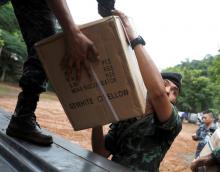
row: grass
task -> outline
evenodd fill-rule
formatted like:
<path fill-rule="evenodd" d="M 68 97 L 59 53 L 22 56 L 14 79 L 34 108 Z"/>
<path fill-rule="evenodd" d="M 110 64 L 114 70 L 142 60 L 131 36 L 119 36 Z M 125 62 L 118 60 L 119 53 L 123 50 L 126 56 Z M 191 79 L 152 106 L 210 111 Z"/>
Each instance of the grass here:
<path fill-rule="evenodd" d="M 2 83 L 1 81 L 0 86 L 0 96 L 13 96 L 17 98 L 18 93 L 22 90 L 20 88 L 19 86 L 14 84 L 15 85 L 8 83 Z M 42 94 L 41 93 L 41 98 L 49 100 L 58 100 L 56 94 L 52 92 L 48 91 L 49 92 L 46 92 Z"/>
<path fill-rule="evenodd" d="M 10 89 L 6 87 L 3 87 L 1 84 L 0 87 L 0 95 L 5 95 L 8 91 L 9 93 Z"/>
<path fill-rule="evenodd" d="M 5 83 L 0 83 L 0 96 L 9 96 L 14 95 L 12 96 L 17 95 L 18 91 L 19 93 L 19 88 L 16 87 Z"/>

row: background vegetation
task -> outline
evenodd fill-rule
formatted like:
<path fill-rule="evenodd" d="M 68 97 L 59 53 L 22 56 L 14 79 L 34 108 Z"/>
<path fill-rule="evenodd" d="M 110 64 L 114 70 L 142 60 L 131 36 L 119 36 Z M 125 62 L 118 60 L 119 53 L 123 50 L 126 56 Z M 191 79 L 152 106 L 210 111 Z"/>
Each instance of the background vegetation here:
<path fill-rule="evenodd" d="M 181 73 L 183 75 L 181 95 L 179 97 L 177 106 L 180 111 L 186 111 L 196 113 L 209 109 L 213 110 L 217 115 L 220 111 L 220 58 L 220 54 L 214 56 L 208 55 L 202 60 L 195 60 L 191 61 L 187 60 L 183 62 L 179 65 L 166 69 L 165 71 L 173 71 Z"/>

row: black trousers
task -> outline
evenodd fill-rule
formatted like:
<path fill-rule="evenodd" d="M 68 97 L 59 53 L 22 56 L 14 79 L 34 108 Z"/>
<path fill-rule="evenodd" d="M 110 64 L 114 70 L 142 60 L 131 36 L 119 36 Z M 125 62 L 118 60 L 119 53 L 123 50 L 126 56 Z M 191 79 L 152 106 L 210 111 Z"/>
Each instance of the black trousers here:
<path fill-rule="evenodd" d="M 28 57 L 24 64 L 22 77 L 20 79 L 19 84 L 23 91 L 24 92 L 30 94 L 39 94 L 44 91 L 46 91 L 47 85 L 47 78 L 43 68 L 39 60 L 36 52 L 34 48 L 34 44 L 39 41 L 45 38 L 54 34 L 55 32 L 55 27 L 54 16 L 52 12 L 48 6 L 45 0 L 11 0 L 14 10 L 17 19 L 19 24 L 22 35 L 27 47 Z"/>

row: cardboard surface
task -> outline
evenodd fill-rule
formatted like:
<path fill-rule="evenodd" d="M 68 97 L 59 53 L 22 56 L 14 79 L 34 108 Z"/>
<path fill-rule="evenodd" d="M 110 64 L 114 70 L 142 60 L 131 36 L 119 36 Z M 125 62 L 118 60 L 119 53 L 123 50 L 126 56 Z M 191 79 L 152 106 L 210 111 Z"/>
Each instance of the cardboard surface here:
<path fill-rule="evenodd" d="M 146 94 L 147 92 L 141 76 L 136 58 L 133 51 L 127 43 L 126 39 L 120 19 L 117 17 L 109 17 L 81 26 L 80 28 L 85 35 L 93 41 L 100 55 L 100 62 L 97 64 L 91 64 L 105 92 L 111 105 L 116 113 L 119 120 L 123 120 L 134 117 L 140 116 L 144 114 L 146 105 Z M 90 81 L 85 72 L 83 71 L 81 80 L 79 84 L 73 77 L 69 82 L 64 70 L 61 69 L 60 64 L 65 55 L 65 51 L 63 34 L 61 33 L 41 41 L 35 45 L 37 51 L 48 77 L 52 84 L 63 107 L 63 108 L 75 130 L 79 130 L 118 121 L 117 119 L 113 114 L 111 109 L 104 99 L 96 81 Z"/>
<path fill-rule="evenodd" d="M 210 142 L 212 149 L 214 149 L 218 147 L 219 145 L 220 147 L 220 130 L 219 128 L 215 130 L 215 131 L 210 138 Z M 200 155 L 200 156 L 204 156 L 209 154 L 211 153 L 211 149 L 209 145 L 207 143 L 201 152 Z"/>

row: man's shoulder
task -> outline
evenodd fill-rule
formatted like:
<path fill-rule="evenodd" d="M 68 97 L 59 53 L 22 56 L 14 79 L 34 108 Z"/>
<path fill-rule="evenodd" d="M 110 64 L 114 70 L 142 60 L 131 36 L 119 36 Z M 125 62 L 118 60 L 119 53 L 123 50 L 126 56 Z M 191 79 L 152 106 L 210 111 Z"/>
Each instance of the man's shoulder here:
<path fill-rule="evenodd" d="M 156 123 L 157 127 L 161 128 L 161 129 L 173 131 L 174 130 L 178 130 L 178 133 L 182 128 L 182 122 L 178 113 L 178 110 L 177 109 L 173 104 L 172 109 L 172 113 L 169 119 L 167 119 L 169 120 L 163 123 L 158 122 Z"/>
<path fill-rule="evenodd" d="M 219 127 L 218 126 L 217 124 L 213 122 L 211 126 L 211 129 L 215 130 Z"/>

